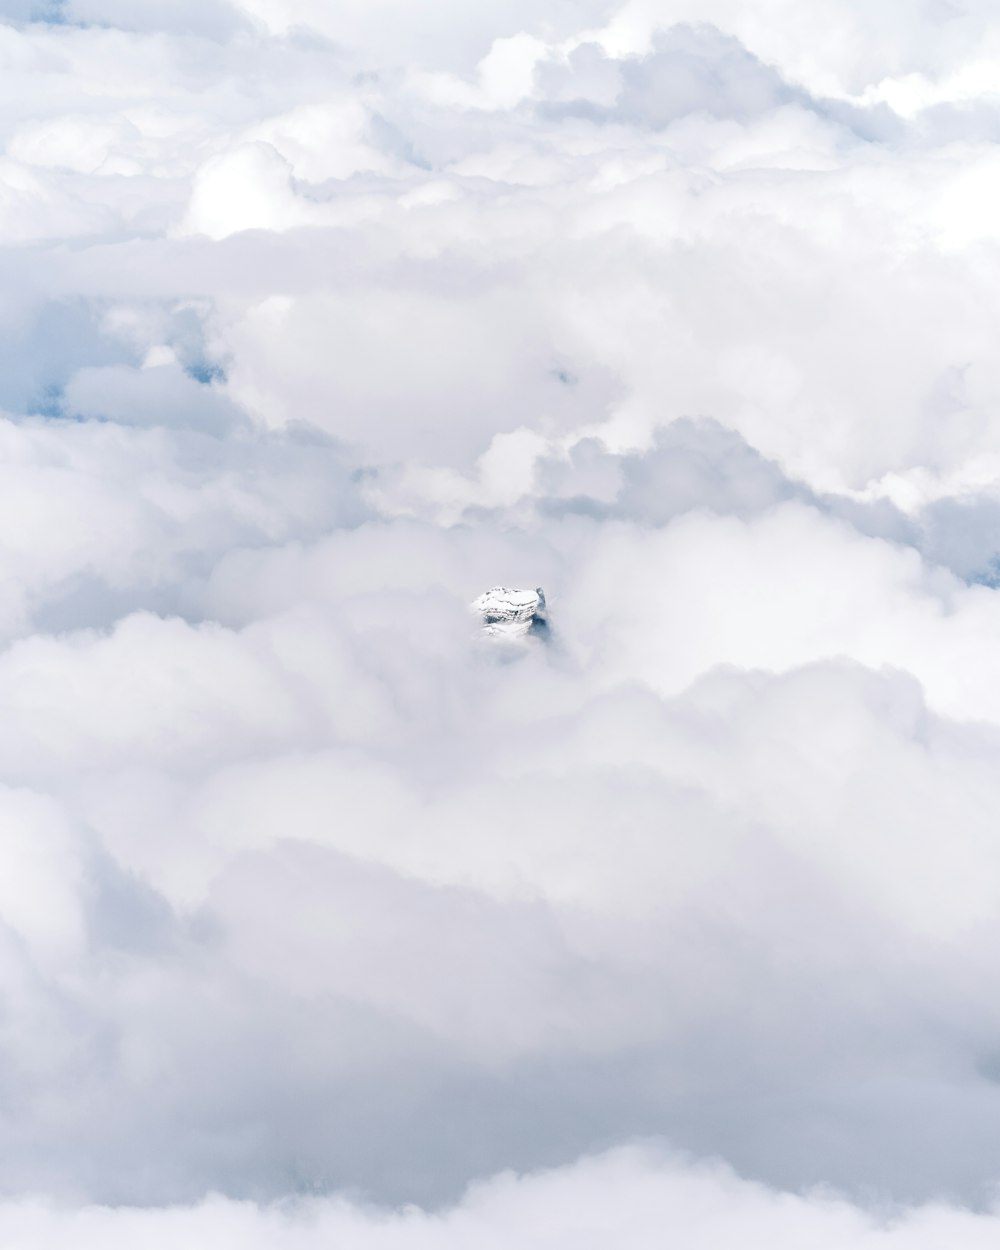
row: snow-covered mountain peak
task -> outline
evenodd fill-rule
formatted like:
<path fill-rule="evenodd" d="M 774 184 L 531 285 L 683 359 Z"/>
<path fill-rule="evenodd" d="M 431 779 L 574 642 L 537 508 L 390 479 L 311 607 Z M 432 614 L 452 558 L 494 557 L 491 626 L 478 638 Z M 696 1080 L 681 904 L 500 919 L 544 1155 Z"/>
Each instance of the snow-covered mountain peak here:
<path fill-rule="evenodd" d="M 495 586 L 478 597 L 471 606 L 480 615 L 484 631 L 487 635 L 506 638 L 522 638 L 534 633 L 542 633 L 547 627 L 545 592 L 539 587 L 533 590 L 508 588 L 503 586 Z"/>

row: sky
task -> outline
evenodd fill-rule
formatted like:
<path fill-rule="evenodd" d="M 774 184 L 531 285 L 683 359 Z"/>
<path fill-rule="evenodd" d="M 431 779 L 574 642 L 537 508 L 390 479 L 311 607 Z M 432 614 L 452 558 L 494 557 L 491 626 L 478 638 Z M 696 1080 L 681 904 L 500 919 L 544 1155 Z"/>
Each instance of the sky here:
<path fill-rule="evenodd" d="M 1000 1233 L 1000 187 L 1000 15 L 988 0 L 210 0 L 0 0 L 0 1250 L 154 1250 L 181 1245 L 239 1250 L 675 1250 L 995 1247 Z M 545 588 L 551 634 L 513 647 L 480 637 L 468 604 L 495 584 Z"/>

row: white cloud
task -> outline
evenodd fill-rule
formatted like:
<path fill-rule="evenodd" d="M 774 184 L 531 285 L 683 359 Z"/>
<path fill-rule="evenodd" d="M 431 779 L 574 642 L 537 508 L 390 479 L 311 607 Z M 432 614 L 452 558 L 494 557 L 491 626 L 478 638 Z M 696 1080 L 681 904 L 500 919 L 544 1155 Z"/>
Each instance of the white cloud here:
<path fill-rule="evenodd" d="M 778 1247 L 808 1245 L 830 1250 L 849 1244 L 863 1250 L 916 1250 L 945 1242 L 977 1249 L 995 1244 L 998 1217 L 990 1212 L 975 1214 L 941 1205 L 868 1214 L 828 1194 L 797 1198 L 748 1184 L 719 1167 L 694 1167 L 647 1150 L 622 1151 L 526 1179 L 507 1174 L 475 1189 L 456 1207 L 434 1217 L 412 1209 L 381 1215 L 356 1204 L 313 1201 L 262 1209 L 213 1197 L 197 1207 L 154 1212 L 91 1208 L 72 1214 L 32 1203 L 0 1208 L 0 1232 L 20 1245 L 42 1246 L 70 1239 L 83 1250 L 133 1246 L 166 1247 L 179 1241 L 250 1250 L 310 1250 L 313 1246 L 349 1244 L 363 1250 L 419 1250 L 479 1245 L 491 1250 L 577 1247 L 582 1241 L 599 1248 L 625 1244 L 638 1250 L 662 1246 L 665 1237 L 678 1246 L 723 1245 L 735 1240 Z"/>
<path fill-rule="evenodd" d="M 1000 27 L 986 4 L 732 3 L 479 5 L 248 0 L 202 5 L 73 0 L 2 7 L 0 135 L 0 1090 L 0 1244 L 468 1246 L 726 1244 L 911 1247 L 996 1241 L 1000 1024 L 997 1009 L 998 616 L 995 145 L 1000 119 L 990 84 Z M 477 638 L 468 602 L 496 582 L 546 588 L 554 635 L 514 656 Z"/>

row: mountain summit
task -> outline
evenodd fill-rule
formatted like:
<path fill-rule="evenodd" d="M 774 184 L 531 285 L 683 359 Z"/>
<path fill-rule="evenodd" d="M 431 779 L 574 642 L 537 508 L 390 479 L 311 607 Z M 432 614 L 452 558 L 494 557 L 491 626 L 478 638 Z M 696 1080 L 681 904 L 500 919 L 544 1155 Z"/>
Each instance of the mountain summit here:
<path fill-rule="evenodd" d="M 507 638 L 521 638 L 533 634 L 541 634 L 547 631 L 546 603 L 544 591 L 539 587 L 533 590 L 508 588 L 503 586 L 496 586 L 480 595 L 471 606 L 481 617 L 484 632 L 491 636 Z"/>

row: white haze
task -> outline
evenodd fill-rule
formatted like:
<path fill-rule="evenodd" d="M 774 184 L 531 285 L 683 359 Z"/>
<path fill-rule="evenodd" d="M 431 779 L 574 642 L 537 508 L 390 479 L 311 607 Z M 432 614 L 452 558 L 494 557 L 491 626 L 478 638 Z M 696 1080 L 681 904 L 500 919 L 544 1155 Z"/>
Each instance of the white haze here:
<path fill-rule="evenodd" d="M 888 1250 L 997 1244 L 1000 1155 L 1000 201 L 1000 18 L 987 0 L 581 0 L 0 0 L 0 1248 L 235 1246 L 247 1250 L 775 1246 Z M 553 636 L 513 658 L 476 638 L 468 602 L 499 584 L 545 588 Z"/>

